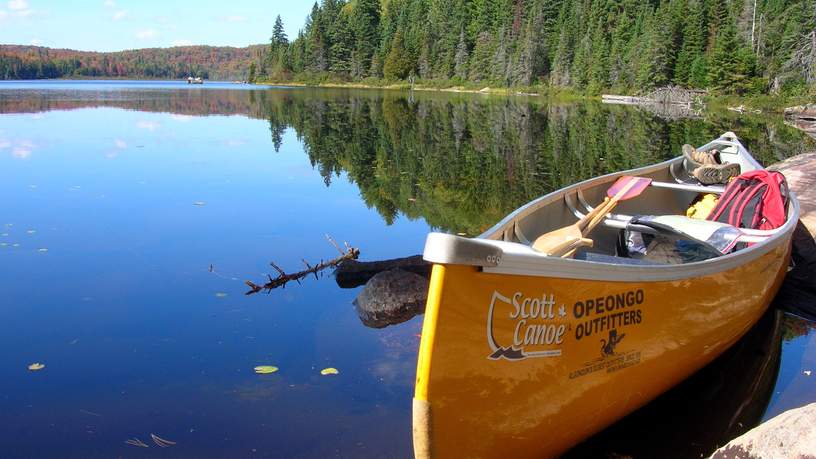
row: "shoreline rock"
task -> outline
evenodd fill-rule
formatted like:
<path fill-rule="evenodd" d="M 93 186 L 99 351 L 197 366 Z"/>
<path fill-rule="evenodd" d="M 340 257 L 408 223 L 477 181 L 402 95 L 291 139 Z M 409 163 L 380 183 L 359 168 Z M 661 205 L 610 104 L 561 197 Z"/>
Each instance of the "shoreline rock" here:
<path fill-rule="evenodd" d="M 813 424 L 816 419 L 816 402 L 805 406 L 789 410 L 769 420 L 730 442 L 712 454 L 710 459 L 755 458 L 809 458 L 816 457 L 816 429 Z"/>

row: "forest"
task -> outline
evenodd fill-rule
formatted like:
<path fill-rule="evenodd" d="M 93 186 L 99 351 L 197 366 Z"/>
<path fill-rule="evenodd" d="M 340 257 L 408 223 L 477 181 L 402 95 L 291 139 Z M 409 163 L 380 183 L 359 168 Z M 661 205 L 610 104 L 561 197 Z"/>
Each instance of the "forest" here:
<path fill-rule="evenodd" d="M 377 79 L 504 87 L 542 86 L 571 89 L 595 95 L 601 92 L 642 93 L 658 86 L 671 85 L 710 90 L 716 93 L 798 95 L 816 94 L 816 3 L 812 0 L 350 0 L 323 0 L 315 3 L 298 36 L 291 40 L 286 36 L 281 19 L 277 18 L 265 58 L 250 65 L 250 79 L 273 81 L 361 81 Z"/>
<path fill-rule="evenodd" d="M 243 48 L 200 46 L 192 46 L 168 48 L 155 48 L 104 53 L 90 52 L 32 46 L 0 45 L 0 80 L 26 79 L 67 78 L 73 77 L 86 78 L 180 79 L 190 76 L 208 79 L 231 80 L 245 79 L 250 61 L 264 54 L 265 47 L 258 45 Z"/>

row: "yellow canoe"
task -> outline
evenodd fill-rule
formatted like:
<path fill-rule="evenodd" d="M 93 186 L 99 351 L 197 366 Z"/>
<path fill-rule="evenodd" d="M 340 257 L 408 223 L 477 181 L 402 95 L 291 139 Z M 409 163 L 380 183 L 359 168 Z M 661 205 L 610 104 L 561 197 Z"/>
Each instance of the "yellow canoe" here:
<path fill-rule="evenodd" d="M 433 265 L 419 353 L 413 409 L 414 449 L 416 458 L 519 458 L 556 456 L 658 396 L 716 358 L 750 329 L 763 314 L 779 288 L 789 262 L 792 234 L 799 217 L 799 203 L 791 195 L 786 223 L 775 231 L 745 231 L 754 243 L 727 255 L 681 264 L 632 264 L 613 255 L 621 231 L 633 215 L 681 215 L 699 192 L 722 192 L 721 187 L 701 187 L 684 174 L 682 157 L 660 164 L 595 178 L 546 195 L 518 209 L 481 236 L 472 239 L 437 233 L 429 234 L 423 257 Z M 602 201 L 607 189 L 621 174 L 648 177 L 655 181 L 638 198 L 623 202 L 593 233 L 595 258 L 577 259 L 547 257 L 531 249 L 528 241 L 541 234 L 568 225 Z M 761 168 L 731 132 L 699 149 L 719 148 L 723 160 L 740 163 L 743 172 Z"/>

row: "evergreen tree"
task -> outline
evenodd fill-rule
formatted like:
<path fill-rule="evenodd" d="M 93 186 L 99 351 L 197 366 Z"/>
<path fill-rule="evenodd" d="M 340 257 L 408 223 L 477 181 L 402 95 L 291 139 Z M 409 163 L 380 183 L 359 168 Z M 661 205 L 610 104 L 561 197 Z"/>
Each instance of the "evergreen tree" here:
<path fill-rule="evenodd" d="M 273 29 L 273 33 L 271 39 L 271 46 L 275 47 L 284 46 L 288 45 L 288 38 L 285 32 L 283 22 L 280 15 L 277 15 Z"/>
<path fill-rule="evenodd" d="M 352 56 L 352 74 L 356 77 L 362 77 L 368 75 L 371 68 L 372 58 L 377 47 L 378 28 L 380 20 L 380 9 L 379 0 L 356 0 L 352 13 L 351 24 L 355 41 L 355 46 Z"/>
<path fill-rule="evenodd" d="M 255 62 L 251 62 L 249 68 L 249 72 L 247 81 L 250 83 L 254 83 L 256 78 L 256 64 Z"/>
<path fill-rule="evenodd" d="M 708 77 L 711 88 L 721 92 L 731 92 L 744 93 L 750 91 L 752 86 L 756 63 L 752 52 L 742 43 L 737 35 L 737 29 L 732 20 L 719 29 L 708 70 Z"/>
<path fill-rule="evenodd" d="M 405 79 L 413 69 L 413 63 L 411 58 L 404 45 L 404 41 L 402 31 L 398 30 L 394 36 L 390 50 L 383 64 L 383 73 L 386 79 Z"/>
<path fill-rule="evenodd" d="M 465 41 L 465 34 L 463 28 L 460 33 L 459 43 L 457 45 L 455 59 L 455 64 L 454 68 L 455 76 L 463 80 L 467 80 L 467 73 L 468 53 L 467 44 Z"/>

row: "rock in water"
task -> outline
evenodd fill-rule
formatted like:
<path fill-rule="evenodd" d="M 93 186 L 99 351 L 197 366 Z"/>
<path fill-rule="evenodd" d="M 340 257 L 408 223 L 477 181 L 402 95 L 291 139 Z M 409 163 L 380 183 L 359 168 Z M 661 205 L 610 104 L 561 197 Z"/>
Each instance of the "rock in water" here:
<path fill-rule="evenodd" d="M 816 139 L 816 104 L 809 104 L 801 106 L 791 107 L 785 109 L 785 119 L 786 123 L 802 130 L 812 137 Z"/>
<path fill-rule="evenodd" d="M 793 236 L 793 258 L 796 267 L 787 275 L 784 283 L 775 300 L 775 306 L 811 320 L 816 320 L 816 242 L 813 237 L 816 233 L 816 152 L 795 156 L 773 165 L 769 169 L 778 170 L 785 175 L 791 190 L 796 193 L 801 207 L 800 222 Z"/>
<path fill-rule="evenodd" d="M 404 322 L 423 312 L 427 298 L 429 282 L 425 277 L 402 269 L 391 269 L 377 274 L 372 277 L 354 301 L 358 315 L 364 325 L 374 328 L 382 328 L 387 326 Z"/>
<path fill-rule="evenodd" d="M 816 456 L 816 402 L 803 407 L 790 410 L 783 413 L 764 423 L 730 442 L 713 453 L 711 459 L 752 458 L 803 458 Z"/>

